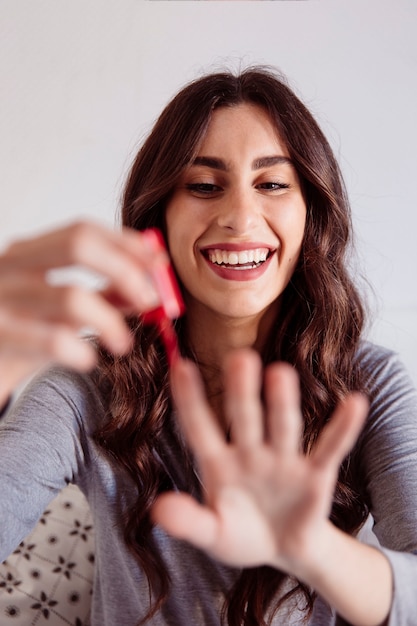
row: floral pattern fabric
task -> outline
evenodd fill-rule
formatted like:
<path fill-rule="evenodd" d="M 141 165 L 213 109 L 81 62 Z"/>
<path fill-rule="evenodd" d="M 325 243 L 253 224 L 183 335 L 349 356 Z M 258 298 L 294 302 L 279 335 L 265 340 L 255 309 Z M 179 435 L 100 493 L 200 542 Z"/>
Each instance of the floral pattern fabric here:
<path fill-rule="evenodd" d="M 94 564 L 94 531 L 90 511 L 85 497 L 75 485 L 68 485 L 53 501 L 45 511 L 34 530 L 0 566 L 0 625 L 5 626 L 89 626 L 89 621 Z"/>

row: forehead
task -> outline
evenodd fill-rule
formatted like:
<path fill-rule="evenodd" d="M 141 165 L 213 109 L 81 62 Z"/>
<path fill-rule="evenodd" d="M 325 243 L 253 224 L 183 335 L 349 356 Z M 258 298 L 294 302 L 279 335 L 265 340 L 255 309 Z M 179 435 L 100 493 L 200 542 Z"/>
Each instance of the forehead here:
<path fill-rule="evenodd" d="M 255 151 L 260 150 L 260 156 L 267 153 L 277 153 L 288 156 L 288 151 L 285 143 L 280 136 L 277 127 L 265 109 L 255 104 L 249 103 L 243 103 L 235 106 L 223 106 L 214 110 L 206 131 L 200 143 L 198 153 L 213 153 L 217 150 L 224 150 L 236 148 Z"/>

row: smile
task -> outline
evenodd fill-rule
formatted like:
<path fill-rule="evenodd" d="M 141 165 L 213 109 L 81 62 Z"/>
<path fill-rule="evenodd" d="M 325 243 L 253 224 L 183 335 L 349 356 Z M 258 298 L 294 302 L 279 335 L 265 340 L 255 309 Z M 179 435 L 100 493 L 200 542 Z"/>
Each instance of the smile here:
<path fill-rule="evenodd" d="M 219 266 L 227 267 L 234 270 L 243 270 L 254 269 L 258 267 L 267 260 L 269 252 L 269 248 L 258 248 L 252 249 L 235 251 L 218 249 L 210 249 L 206 251 L 207 257 L 210 261 L 212 263 Z"/>

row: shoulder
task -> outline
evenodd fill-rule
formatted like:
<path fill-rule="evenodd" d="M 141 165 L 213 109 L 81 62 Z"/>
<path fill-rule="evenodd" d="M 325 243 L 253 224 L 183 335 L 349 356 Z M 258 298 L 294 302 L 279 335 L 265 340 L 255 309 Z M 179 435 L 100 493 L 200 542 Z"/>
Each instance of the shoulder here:
<path fill-rule="evenodd" d="M 104 411 L 99 393 L 92 379 L 91 375 L 77 372 L 60 366 L 55 366 L 39 373 L 31 379 L 20 393 L 14 404 L 12 413 L 19 415 L 27 415 L 32 419 L 38 415 L 42 415 L 47 420 L 49 415 L 54 419 L 68 420 L 69 419 L 85 424 L 95 422 L 103 415 Z"/>
<path fill-rule="evenodd" d="M 414 385 L 408 372 L 401 360 L 399 356 L 395 351 L 368 341 L 362 341 L 359 347 L 356 356 L 357 361 L 364 377 L 365 385 L 368 392 L 371 395 L 377 394 L 387 387 L 403 389 L 408 388 L 413 391 Z"/>
<path fill-rule="evenodd" d="M 398 438 L 410 436 L 415 442 L 417 435 L 417 390 L 407 370 L 396 352 L 369 342 L 363 342 L 357 353 L 358 362 L 364 376 L 365 390 L 370 402 L 370 410 L 366 426 L 365 433 L 388 432 Z"/>

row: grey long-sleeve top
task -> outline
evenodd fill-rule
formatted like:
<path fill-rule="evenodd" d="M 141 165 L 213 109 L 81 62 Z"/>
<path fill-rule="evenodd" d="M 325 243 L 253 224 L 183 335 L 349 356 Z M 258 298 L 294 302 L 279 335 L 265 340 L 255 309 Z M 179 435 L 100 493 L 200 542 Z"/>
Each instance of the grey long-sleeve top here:
<path fill-rule="evenodd" d="M 149 599 L 146 577 L 126 548 L 120 530 L 120 514 L 133 493 L 128 479 L 103 453 L 93 440 L 93 434 L 105 416 L 96 390 L 89 377 L 57 368 L 34 380 L 20 397 L 8 416 L 0 422 L 0 560 L 4 560 L 33 527 L 52 498 L 69 482 L 77 483 L 87 497 L 94 518 L 96 541 L 96 561 L 91 623 L 95 626 L 134 626 L 147 611 Z M 373 533 L 362 533 L 362 540 L 372 542 L 377 540 L 390 561 L 394 574 L 394 597 L 389 626 L 417 626 L 417 393 L 397 357 L 391 352 L 367 343 L 362 346 L 358 356 L 369 378 L 371 409 L 361 439 L 361 447 L 367 484 L 372 503 Z M 222 565 L 185 543 L 169 537 L 157 527 L 154 531 L 156 544 L 171 575 L 172 585 L 169 599 L 160 612 L 148 623 L 157 626 L 220 625 L 219 615 L 225 592 L 236 578 L 237 571 Z M 176 456 L 175 437 L 167 434 L 163 459 L 176 488 L 185 489 L 181 461 Z M 339 622 L 331 609 L 318 597 L 309 626 L 333 626 Z M 275 616 L 273 624 L 291 626 L 299 625 L 301 615 L 295 605 L 289 613 L 284 609 Z"/>

